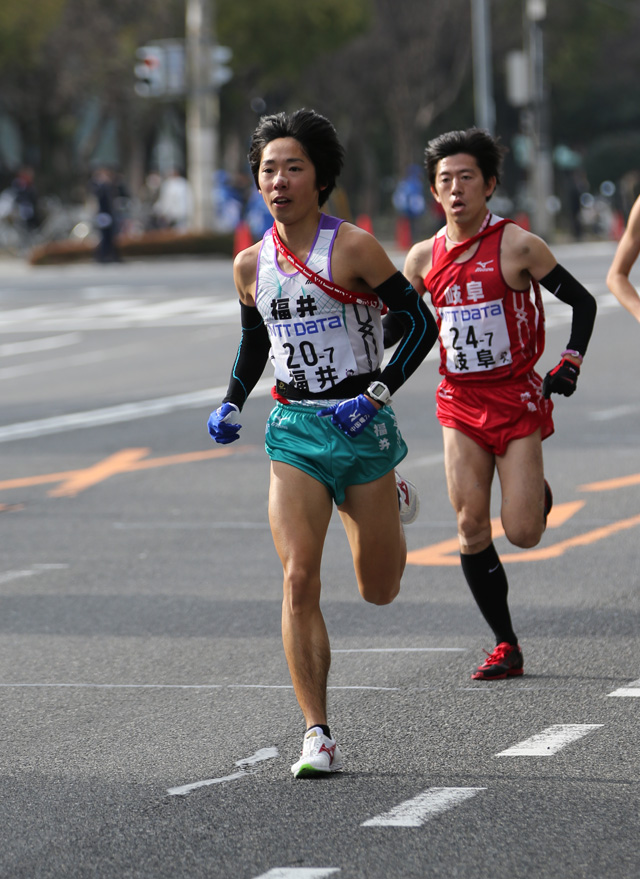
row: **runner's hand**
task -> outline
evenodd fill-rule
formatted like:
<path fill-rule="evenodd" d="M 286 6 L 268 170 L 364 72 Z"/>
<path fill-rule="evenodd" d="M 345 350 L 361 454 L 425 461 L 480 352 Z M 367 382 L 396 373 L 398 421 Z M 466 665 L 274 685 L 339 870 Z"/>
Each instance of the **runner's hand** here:
<path fill-rule="evenodd" d="M 542 387 L 543 396 L 548 399 L 552 393 L 560 394 L 568 397 L 572 395 L 575 391 L 580 370 L 579 366 L 566 358 L 562 358 L 559 364 L 545 376 Z"/>
<path fill-rule="evenodd" d="M 241 425 L 229 421 L 240 411 L 235 404 L 226 402 L 222 404 L 219 408 L 212 412 L 208 420 L 208 430 L 210 435 L 217 443 L 224 444 L 228 444 L 238 439 Z"/>
<path fill-rule="evenodd" d="M 317 411 L 319 417 L 331 416 L 331 422 L 348 436 L 354 437 L 360 434 L 380 410 L 362 394 L 355 398 L 348 399 Z"/>

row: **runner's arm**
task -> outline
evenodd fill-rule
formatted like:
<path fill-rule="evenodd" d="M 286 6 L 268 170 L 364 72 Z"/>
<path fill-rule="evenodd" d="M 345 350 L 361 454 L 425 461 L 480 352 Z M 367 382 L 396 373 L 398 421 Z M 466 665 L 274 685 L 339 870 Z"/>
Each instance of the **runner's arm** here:
<path fill-rule="evenodd" d="M 532 277 L 559 299 L 573 308 L 571 332 L 567 350 L 578 352 L 573 359 L 576 365 L 580 365 L 587 348 L 593 329 L 597 308 L 595 299 L 578 280 L 559 264 L 546 242 L 538 236 L 526 231 L 511 222 L 505 228 L 501 256 L 501 265 L 507 285 L 514 285 L 511 289 L 522 289 Z"/>
<path fill-rule="evenodd" d="M 553 269 L 544 276 L 538 280 L 545 288 L 563 302 L 571 306 L 573 310 L 571 330 L 566 352 L 578 352 L 579 357 L 575 358 L 579 365 L 586 352 L 596 318 L 597 306 L 595 298 L 560 264 L 556 264 Z"/>
<path fill-rule="evenodd" d="M 607 276 L 607 285 L 609 289 L 622 305 L 640 322 L 640 297 L 636 289 L 629 279 L 630 272 L 640 252 L 640 196 L 635 202 L 631 210 L 625 231 L 619 242 L 615 255 Z"/>
<path fill-rule="evenodd" d="M 433 245 L 433 238 L 426 241 L 421 241 L 411 247 L 405 259 L 403 273 L 405 277 L 422 298 L 426 291 L 424 279 L 427 272 L 427 268 L 430 264 Z M 384 343 L 385 349 L 393 346 L 399 342 L 404 333 L 404 326 L 398 317 L 389 311 L 383 319 Z"/>
<path fill-rule="evenodd" d="M 438 338 L 437 324 L 431 312 L 415 289 L 399 270 L 373 290 L 385 304 L 402 329 L 401 341 L 388 364 L 382 372 L 380 379 L 389 389 L 392 394 L 403 384 L 422 362 Z"/>
<path fill-rule="evenodd" d="M 233 403 L 241 411 L 249 395 L 261 377 L 269 357 L 270 345 L 267 329 L 257 308 L 240 302 L 242 331 L 235 361 L 232 368 L 228 389 L 223 401 Z"/>

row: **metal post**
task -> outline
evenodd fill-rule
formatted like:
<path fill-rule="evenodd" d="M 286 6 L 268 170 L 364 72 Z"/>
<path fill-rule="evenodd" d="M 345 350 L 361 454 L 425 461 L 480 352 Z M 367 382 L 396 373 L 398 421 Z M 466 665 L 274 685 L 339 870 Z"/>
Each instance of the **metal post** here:
<path fill-rule="evenodd" d="M 213 26 L 212 0 L 186 0 L 187 121 L 187 175 L 193 192 L 193 228 L 201 230 L 211 230 L 214 224 L 212 194 L 215 170 L 217 163 L 217 135 L 219 115 L 217 95 L 212 85 L 211 66 L 212 62 Z"/>
<path fill-rule="evenodd" d="M 492 87 L 492 66 L 489 6 L 490 0 L 471 0 L 473 56 L 474 86 L 474 102 L 476 126 L 494 134 L 495 122 L 495 106 Z"/>
<path fill-rule="evenodd" d="M 552 230 L 552 215 L 549 209 L 549 202 L 553 189 L 553 178 L 549 132 L 547 99 L 544 72 L 544 55 L 542 22 L 546 16 L 546 0 L 527 0 L 525 9 L 526 13 L 530 70 L 531 98 L 531 136 L 532 156 L 530 170 L 530 185 L 533 202 L 532 220 L 533 232 L 544 238 L 548 238 Z"/>

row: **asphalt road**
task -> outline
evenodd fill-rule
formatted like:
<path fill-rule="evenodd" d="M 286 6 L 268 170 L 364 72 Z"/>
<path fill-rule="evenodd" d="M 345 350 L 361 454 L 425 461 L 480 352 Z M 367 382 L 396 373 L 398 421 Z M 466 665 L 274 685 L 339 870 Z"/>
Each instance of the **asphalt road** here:
<path fill-rule="evenodd" d="M 433 413 L 438 364 L 431 357 L 396 397 L 395 405 L 410 451 L 401 471 L 421 489 L 422 515 L 406 532 L 411 555 L 400 596 L 390 607 L 367 606 L 357 595 L 348 549 L 337 516 L 331 526 L 323 571 L 323 607 L 334 651 L 330 683 L 330 723 L 343 751 L 346 771 L 323 781 L 293 780 L 288 769 L 299 753 L 304 726 L 290 684 L 279 631 L 281 574 L 266 520 L 268 466 L 262 438 L 270 401 L 266 377 L 245 408 L 240 443 L 218 448 L 208 438 L 205 419 L 222 397 L 237 344 L 238 311 L 229 261 L 183 260 L 40 269 L 0 260 L 0 778 L 0 876 L 10 879 L 97 877 L 268 879 L 503 879 L 539 877 L 633 879 L 639 874 L 640 760 L 638 725 L 640 694 L 638 536 L 640 532 L 639 328 L 605 290 L 604 278 L 615 247 L 599 243 L 556 247 L 556 255 L 599 299 L 598 323 L 574 398 L 556 400 L 556 433 L 544 443 L 546 474 L 554 490 L 555 508 L 540 547 L 524 553 L 495 538 L 509 576 L 512 613 L 526 659 L 523 678 L 490 683 L 470 681 L 470 674 L 493 641 L 463 582 L 455 546 L 455 521 L 445 493 L 440 431 Z M 548 296 L 547 348 L 539 369 L 551 369 L 568 339 L 570 312 Z"/>

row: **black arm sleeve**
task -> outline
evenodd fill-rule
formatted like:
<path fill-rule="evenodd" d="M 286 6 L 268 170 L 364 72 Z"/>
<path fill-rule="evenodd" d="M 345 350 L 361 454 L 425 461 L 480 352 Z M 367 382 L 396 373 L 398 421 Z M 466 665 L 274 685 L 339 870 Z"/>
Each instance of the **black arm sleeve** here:
<path fill-rule="evenodd" d="M 380 379 L 389 389 L 392 394 L 403 384 L 422 362 L 438 338 L 437 325 L 435 319 L 423 300 L 402 273 L 398 271 L 375 289 L 375 292 L 387 306 L 395 319 L 399 322 L 403 330 L 402 339 L 392 358 L 381 374 Z"/>
<path fill-rule="evenodd" d="M 267 329 L 257 308 L 241 304 L 241 317 L 242 333 L 227 392 L 223 402 L 230 402 L 236 405 L 241 410 L 249 395 L 262 375 L 269 356 L 270 344 Z"/>
<path fill-rule="evenodd" d="M 563 302 L 571 306 L 573 310 L 571 332 L 567 348 L 585 354 L 592 333 L 597 311 L 596 300 L 568 271 L 558 264 L 544 277 L 540 279 L 540 283 L 550 292 Z"/>

